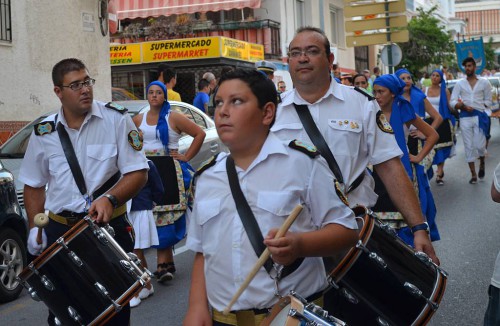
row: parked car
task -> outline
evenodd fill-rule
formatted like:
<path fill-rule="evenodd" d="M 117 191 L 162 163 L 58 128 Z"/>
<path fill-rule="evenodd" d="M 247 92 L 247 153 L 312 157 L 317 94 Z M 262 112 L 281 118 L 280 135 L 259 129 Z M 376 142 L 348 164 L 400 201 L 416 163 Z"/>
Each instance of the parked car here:
<path fill-rule="evenodd" d="M 485 78 L 490 82 L 492 93 L 492 105 L 491 110 L 498 110 L 500 107 L 500 77 L 496 77 L 492 76 L 494 77 L 483 77 Z M 454 87 L 458 80 L 459 79 L 454 79 L 456 80 L 452 80 L 446 81 L 446 83 L 448 90 L 452 93 Z"/>
<path fill-rule="evenodd" d="M 17 278 L 26 265 L 27 261 L 27 253 L 25 244 L 27 243 L 28 229 L 27 223 L 17 199 L 13 174 L 4 168 L 0 162 L 0 303 L 8 302 L 17 298 L 23 289 Z"/>
<path fill-rule="evenodd" d="M 206 137 L 199 153 L 189 162 L 196 170 L 202 163 L 221 151 L 227 151 L 227 147 L 223 145 L 219 138 L 215 128 L 215 124 L 211 118 L 200 110 L 192 105 L 184 102 L 170 101 L 171 109 L 182 113 L 202 128 L 206 132 Z M 21 163 L 28 145 L 29 139 L 33 130 L 33 126 L 55 112 L 55 111 L 40 116 L 20 130 L 3 144 L 0 148 L 0 161 L 8 169 L 12 172 L 17 179 Z M 145 100 L 137 100 L 133 101 L 117 101 L 114 102 L 127 108 L 130 115 L 134 116 L 139 113 L 149 111 L 149 103 Z M 183 135 L 179 141 L 179 150 L 182 154 L 188 149 L 193 139 L 190 135 Z M 23 184 L 16 181 L 16 189 L 18 201 L 24 210 Z"/>
<path fill-rule="evenodd" d="M 115 101 L 124 101 L 135 100 L 139 100 L 139 98 L 137 96 L 123 88 L 112 87 L 112 100 Z"/>

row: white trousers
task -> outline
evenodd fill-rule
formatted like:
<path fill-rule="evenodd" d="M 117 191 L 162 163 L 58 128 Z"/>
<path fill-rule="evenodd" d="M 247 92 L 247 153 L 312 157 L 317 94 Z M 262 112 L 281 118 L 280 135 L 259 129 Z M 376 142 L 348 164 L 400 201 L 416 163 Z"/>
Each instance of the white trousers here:
<path fill-rule="evenodd" d="M 475 117 L 470 117 L 460 118 L 460 127 L 464 144 L 464 148 L 466 160 L 468 163 L 473 162 L 477 159 L 486 155 L 486 138 L 483 132 L 479 127 L 479 119 L 476 115 Z"/>

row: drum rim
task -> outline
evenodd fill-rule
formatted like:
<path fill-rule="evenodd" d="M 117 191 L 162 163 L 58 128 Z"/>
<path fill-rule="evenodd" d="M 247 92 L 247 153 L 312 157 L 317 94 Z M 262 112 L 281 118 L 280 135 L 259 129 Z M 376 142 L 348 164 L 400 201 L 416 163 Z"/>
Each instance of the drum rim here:
<path fill-rule="evenodd" d="M 439 305 L 444 295 L 446 287 L 447 281 L 447 277 L 436 268 L 436 275 L 437 275 L 435 283 L 434 289 L 429 299 Z M 424 308 L 411 325 L 426 325 L 430 320 L 434 314 L 437 310 L 433 310 L 427 303 Z"/>
<path fill-rule="evenodd" d="M 295 298 L 293 295 L 289 294 L 279 299 L 278 303 L 275 303 L 269 312 L 268 316 L 262 321 L 261 326 L 270 326 L 272 322 L 279 313 L 289 305 L 290 307 L 295 309 L 302 314 L 304 311 L 304 306 L 299 299 Z"/>
<path fill-rule="evenodd" d="M 341 260 L 339 264 L 329 273 L 329 277 L 333 279 L 337 283 L 346 275 L 362 253 L 360 249 L 354 247 L 351 248 Z M 375 226 L 375 219 L 371 216 L 370 211 L 365 207 L 361 206 L 357 206 L 352 209 L 357 217 L 362 217 L 364 222 L 363 226 L 359 234 L 359 239 L 363 245 L 366 245 L 371 236 L 372 233 Z"/>

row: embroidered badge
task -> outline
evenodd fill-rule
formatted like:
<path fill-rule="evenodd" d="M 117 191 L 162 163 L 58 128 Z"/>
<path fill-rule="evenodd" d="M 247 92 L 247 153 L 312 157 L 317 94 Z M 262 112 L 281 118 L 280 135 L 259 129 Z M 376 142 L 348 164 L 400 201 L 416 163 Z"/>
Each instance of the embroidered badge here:
<path fill-rule="evenodd" d="M 387 133 L 394 134 L 394 132 L 390 124 L 387 120 L 385 116 L 382 111 L 379 111 L 376 118 L 377 124 L 380 130 Z"/>
<path fill-rule="evenodd" d="M 349 204 L 346 196 L 345 196 L 343 191 L 339 182 L 335 179 L 334 182 L 335 190 L 337 195 L 346 206 L 349 206 Z"/>
<path fill-rule="evenodd" d="M 138 151 L 142 150 L 143 144 L 143 143 L 138 131 L 137 130 L 133 130 L 129 132 L 128 137 L 128 141 L 134 150 Z"/>
<path fill-rule="evenodd" d="M 46 121 L 48 122 L 43 122 L 39 123 L 34 126 L 34 131 L 37 136 L 43 136 L 41 135 L 52 133 L 54 130 L 55 132 L 55 125 L 53 121 Z"/>
<path fill-rule="evenodd" d="M 110 102 L 105 105 L 106 107 L 114 110 L 122 114 L 126 113 L 129 110 L 126 108 L 125 107 L 113 102 Z"/>
<path fill-rule="evenodd" d="M 289 147 L 293 148 L 302 152 L 313 158 L 319 155 L 320 155 L 320 153 L 316 147 L 314 145 L 306 143 L 303 142 L 295 139 L 296 140 L 292 140 L 289 144 Z"/>

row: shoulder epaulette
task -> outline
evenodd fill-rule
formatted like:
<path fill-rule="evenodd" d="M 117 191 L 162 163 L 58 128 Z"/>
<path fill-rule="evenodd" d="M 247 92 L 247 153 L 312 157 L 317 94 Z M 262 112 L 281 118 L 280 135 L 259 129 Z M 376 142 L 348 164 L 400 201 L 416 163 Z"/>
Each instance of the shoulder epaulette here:
<path fill-rule="evenodd" d="M 215 155 L 201 164 L 201 165 L 197 170 L 194 175 L 194 177 L 200 175 L 209 168 L 215 165 L 217 157 L 218 157 L 219 153 Z"/>
<path fill-rule="evenodd" d="M 56 130 L 54 121 L 44 121 L 34 125 L 34 131 L 37 136 L 41 136 L 45 134 L 49 134 L 55 131 Z"/>
<path fill-rule="evenodd" d="M 367 98 L 368 96 L 369 101 L 375 100 L 375 98 L 364 89 L 360 88 L 356 86 L 353 88 L 360 93 L 366 96 Z"/>
<path fill-rule="evenodd" d="M 320 153 L 316 147 L 314 145 L 305 143 L 295 139 L 296 140 L 292 140 L 289 144 L 289 148 L 290 147 L 308 155 L 309 157 L 314 158 L 319 155 L 320 155 Z"/>
<path fill-rule="evenodd" d="M 126 113 L 129 110 L 126 108 L 125 107 L 113 102 L 109 102 L 104 106 L 106 107 L 114 110 L 122 114 Z"/>

